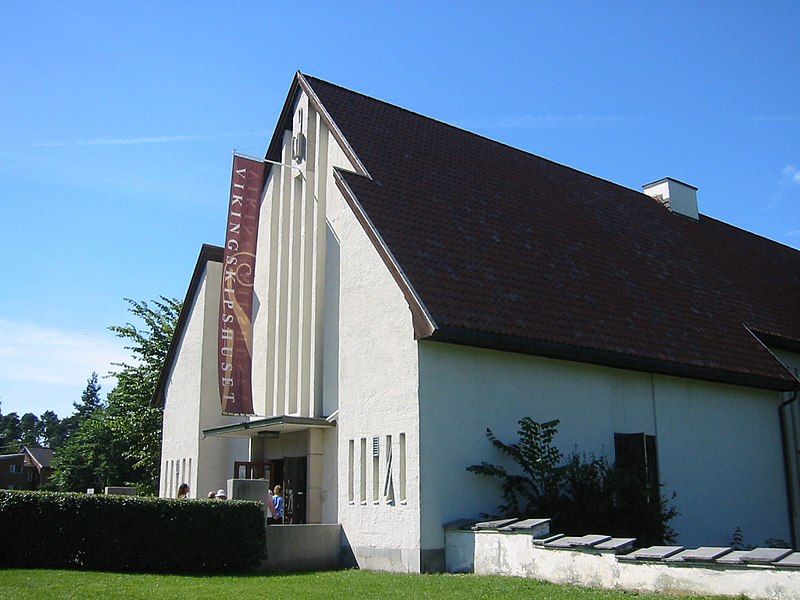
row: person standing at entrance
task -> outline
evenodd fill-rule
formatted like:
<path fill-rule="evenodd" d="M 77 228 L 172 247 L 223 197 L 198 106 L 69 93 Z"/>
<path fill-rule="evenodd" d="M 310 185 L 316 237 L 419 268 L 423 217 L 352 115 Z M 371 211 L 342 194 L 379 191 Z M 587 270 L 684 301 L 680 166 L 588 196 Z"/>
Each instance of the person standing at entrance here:
<path fill-rule="evenodd" d="M 273 495 L 271 490 L 267 486 L 267 498 L 266 507 L 268 510 L 267 521 L 267 525 L 274 524 L 281 522 L 277 518 L 277 514 L 275 508 L 275 504 Z"/>
<path fill-rule="evenodd" d="M 275 509 L 275 515 L 278 521 L 279 522 L 283 522 L 284 516 L 284 499 L 282 493 L 282 488 L 280 485 L 276 485 L 274 489 L 273 501 Z"/>

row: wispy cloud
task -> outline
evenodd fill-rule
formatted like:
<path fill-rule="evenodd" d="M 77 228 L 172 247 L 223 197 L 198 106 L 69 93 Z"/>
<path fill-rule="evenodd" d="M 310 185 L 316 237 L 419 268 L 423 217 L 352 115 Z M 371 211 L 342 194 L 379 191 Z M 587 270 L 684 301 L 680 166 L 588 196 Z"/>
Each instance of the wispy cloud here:
<path fill-rule="evenodd" d="M 101 138 L 71 141 L 56 141 L 34 142 L 26 144 L 30 147 L 67 147 L 90 146 L 116 146 L 150 144 L 163 144 L 184 142 L 203 141 L 257 135 L 265 135 L 267 132 L 256 132 L 251 134 L 241 133 L 217 134 L 171 135 L 112 138 Z"/>
<path fill-rule="evenodd" d="M 782 176 L 781 180 L 782 184 L 795 185 L 800 185 L 800 172 L 796 166 L 790 164 L 785 166 L 782 172 Z"/>
<path fill-rule="evenodd" d="M 753 120 L 760 123 L 787 123 L 800 122 L 800 113 L 788 113 L 784 114 L 768 114 L 755 116 Z"/>
<path fill-rule="evenodd" d="M 52 328 L 44 328 L 33 324 L 0 319 L 0 393 L 4 412 L 14 411 L 21 412 L 29 410 L 39 413 L 47 409 L 54 409 L 60 414 L 68 413 L 71 402 L 78 399 L 89 375 L 95 370 L 102 378 L 112 369 L 111 362 L 130 361 L 122 343 L 111 334 L 84 333 Z M 107 390 L 114 385 L 106 380 L 103 387 Z"/>
<path fill-rule="evenodd" d="M 788 195 L 796 193 L 796 187 L 800 185 L 800 171 L 794 164 L 787 164 L 782 170 L 777 182 L 775 191 L 765 206 L 769 210 L 773 210 L 779 206 L 784 198 Z"/>
<path fill-rule="evenodd" d="M 622 116 L 608 115 L 592 115 L 588 114 L 570 115 L 540 114 L 527 114 L 465 121 L 461 123 L 461 127 L 480 129 L 540 128 L 595 128 L 621 126 L 626 124 L 630 121 Z"/>

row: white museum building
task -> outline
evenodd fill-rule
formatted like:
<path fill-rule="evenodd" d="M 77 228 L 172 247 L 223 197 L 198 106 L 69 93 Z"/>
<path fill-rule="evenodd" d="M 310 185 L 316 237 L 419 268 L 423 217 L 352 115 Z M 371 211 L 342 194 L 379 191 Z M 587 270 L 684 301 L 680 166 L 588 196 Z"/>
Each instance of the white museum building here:
<path fill-rule="evenodd" d="M 798 400 L 800 357 L 800 252 L 698 213 L 697 188 L 668 177 L 636 191 L 330 83 L 297 72 L 265 155 L 266 172 L 260 208 L 252 295 L 251 382 L 255 416 L 223 416 L 220 403 L 218 331 L 224 248 L 202 246 L 154 401 L 164 409 L 160 496 L 174 497 L 179 484 L 187 481 L 195 498 L 222 487 L 232 478 L 261 478 L 284 485 L 291 523 L 340 523 L 344 548 L 360 567 L 417 572 L 443 569 L 445 522 L 496 513 L 502 496 L 497 482 L 465 471 L 472 464 L 503 462 L 484 434 L 489 427 L 500 439 L 515 440 L 519 419 L 560 420 L 557 442 L 561 450 L 604 453 L 614 460 L 616 435 L 638 434 L 643 459 L 657 466 L 659 479 L 681 514 L 672 522 L 681 544 L 725 545 L 738 526 L 753 543 L 776 537 L 796 544 L 800 519 Z"/>

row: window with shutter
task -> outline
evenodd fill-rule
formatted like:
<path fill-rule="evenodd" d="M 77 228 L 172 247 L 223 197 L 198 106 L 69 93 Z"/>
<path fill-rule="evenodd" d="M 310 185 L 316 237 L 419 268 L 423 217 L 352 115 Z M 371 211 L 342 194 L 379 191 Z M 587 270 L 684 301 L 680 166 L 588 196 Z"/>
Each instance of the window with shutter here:
<path fill-rule="evenodd" d="M 657 495 L 659 486 L 659 474 L 655 436 L 642 433 L 615 433 L 615 457 L 616 465 L 630 475 L 640 481 L 649 483 Z"/>

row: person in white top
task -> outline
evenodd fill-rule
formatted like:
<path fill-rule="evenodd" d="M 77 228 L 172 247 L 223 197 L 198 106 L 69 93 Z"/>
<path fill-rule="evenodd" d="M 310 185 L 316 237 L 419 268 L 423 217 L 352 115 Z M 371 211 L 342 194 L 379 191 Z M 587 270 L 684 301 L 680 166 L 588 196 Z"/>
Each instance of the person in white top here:
<path fill-rule="evenodd" d="M 277 513 L 276 513 L 273 495 L 271 491 L 268 486 L 267 491 L 267 496 L 266 507 L 268 510 L 267 524 L 273 524 L 278 522 Z"/>

